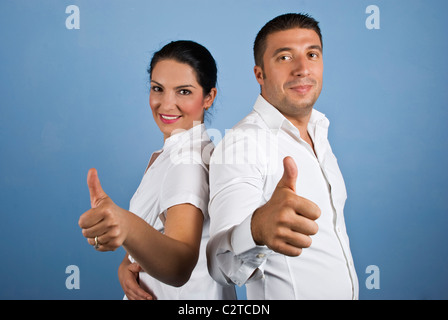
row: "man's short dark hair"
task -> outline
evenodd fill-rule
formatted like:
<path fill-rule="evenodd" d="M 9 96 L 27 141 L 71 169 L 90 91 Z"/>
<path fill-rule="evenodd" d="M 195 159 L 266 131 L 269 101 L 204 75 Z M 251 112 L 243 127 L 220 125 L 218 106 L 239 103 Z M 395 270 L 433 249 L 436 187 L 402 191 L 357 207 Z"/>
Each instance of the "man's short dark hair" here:
<path fill-rule="evenodd" d="M 321 47 L 323 48 L 322 37 L 321 32 L 319 26 L 319 22 L 307 14 L 295 13 L 287 13 L 279 16 L 273 19 L 264 25 L 257 35 L 255 40 L 253 49 L 254 51 L 255 65 L 263 67 L 263 56 L 265 52 L 266 48 L 266 39 L 268 35 L 279 31 L 283 31 L 291 29 L 296 28 L 310 29 L 315 31 L 318 35 L 321 43 Z"/>

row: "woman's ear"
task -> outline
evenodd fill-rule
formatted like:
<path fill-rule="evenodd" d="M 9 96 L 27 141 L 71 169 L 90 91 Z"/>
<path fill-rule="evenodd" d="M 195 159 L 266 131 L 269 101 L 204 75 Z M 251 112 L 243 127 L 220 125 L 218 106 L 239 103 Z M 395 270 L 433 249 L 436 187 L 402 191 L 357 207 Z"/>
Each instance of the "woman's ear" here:
<path fill-rule="evenodd" d="M 212 88 L 209 93 L 205 96 L 204 101 L 204 109 L 206 110 L 210 108 L 212 106 L 217 94 L 217 90 L 216 88 Z"/>

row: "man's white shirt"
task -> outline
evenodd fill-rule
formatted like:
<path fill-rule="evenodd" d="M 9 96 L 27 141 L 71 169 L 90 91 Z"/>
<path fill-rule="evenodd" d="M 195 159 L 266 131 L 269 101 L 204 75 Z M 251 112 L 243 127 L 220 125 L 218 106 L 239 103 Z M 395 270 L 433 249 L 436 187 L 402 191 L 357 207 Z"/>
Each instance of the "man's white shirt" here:
<path fill-rule="evenodd" d="M 358 299 L 358 281 L 349 245 L 349 240 L 346 230 L 343 211 L 347 196 L 343 178 L 327 138 L 329 123 L 328 119 L 320 112 L 313 110 L 308 126 L 308 131 L 314 143 L 315 152 L 300 136 L 299 130 L 260 95 L 255 103 L 253 111 L 228 132 L 215 149 L 210 162 L 210 239 L 207 250 L 209 272 L 215 280 L 223 284 L 247 285 L 247 299 Z M 296 189 L 297 194 L 316 203 L 321 210 L 321 216 L 316 221 L 319 227 L 318 233 L 312 237 L 311 247 L 303 249 L 299 257 L 290 257 L 274 252 L 265 246 L 257 246 L 252 238 L 250 226 L 253 212 L 268 201 L 283 174 L 283 159 L 289 155 L 295 160 L 298 170 Z"/>

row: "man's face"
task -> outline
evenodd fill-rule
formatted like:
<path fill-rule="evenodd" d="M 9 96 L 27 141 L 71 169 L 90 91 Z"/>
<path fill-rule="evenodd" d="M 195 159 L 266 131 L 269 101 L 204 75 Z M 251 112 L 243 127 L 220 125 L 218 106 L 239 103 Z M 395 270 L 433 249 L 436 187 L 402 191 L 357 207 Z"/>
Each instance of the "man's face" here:
<path fill-rule="evenodd" d="M 291 120 L 301 117 L 309 115 L 315 102 L 317 100 L 322 88 L 323 65 L 321 41 L 318 35 L 314 30 L 297 28 L 276 32 L 267 36 L 266 43 L 266 49 L 263 58 L 263 68 L 257 65 L 254 69 L 257 80 L 262 89 L 262 95 L 265 99 L 279 110 L 285 117 Z"/>

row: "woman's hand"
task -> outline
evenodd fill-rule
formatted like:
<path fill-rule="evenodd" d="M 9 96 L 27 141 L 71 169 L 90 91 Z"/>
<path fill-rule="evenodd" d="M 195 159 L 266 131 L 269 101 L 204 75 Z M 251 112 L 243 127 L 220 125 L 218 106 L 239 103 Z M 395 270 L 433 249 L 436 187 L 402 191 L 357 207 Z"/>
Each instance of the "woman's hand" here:
<path fill-rule="evenodd" d="M 107 195 L 102 188 L 97 173 L 96 169 L 90 169 L 87 178 L 87 183 L 89 188 L 91 203 L 91 209 L 82 214 L 79 220 L 79 225 L 82 229 L 82 233 L 87 239 L 89 244 L 93 246 L 100 251 L 112 251 L 121 246 L 126 239 L 129 230 L 127 217 L 130 213 L 116 205 Z"/>
<path fill-rule="evenodd" d="M 129 300 L 156 300 L 155 295 L 144 290 L 139 284 L 139 272 L 144 270 L 136 263 L 131 263 L 126 255 L 119 267 L 118 274 L 119 280 L 124 292 Z"/>
<path fill-rule="evenodd" d="M 111 200 L 102 188 L 95 169 L 90 169 L 87 178 L 92 208 L 80 216 L 79 223 L 83 234 L 87 239 L 89 244 L 99 251 L 112 251 L 121 246 L 135 259 L 145 272 L 162 282 L 177 287 L 184 285 L 189 279 L 198 259 L 203 225 L 203 215 L 200 209 L 189 203 L 178 204 L 167 209 L 164 234 L 149 225 L 146 221 L 129 211 L 122 209 Z"/>

